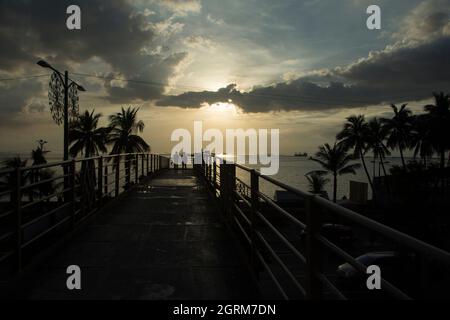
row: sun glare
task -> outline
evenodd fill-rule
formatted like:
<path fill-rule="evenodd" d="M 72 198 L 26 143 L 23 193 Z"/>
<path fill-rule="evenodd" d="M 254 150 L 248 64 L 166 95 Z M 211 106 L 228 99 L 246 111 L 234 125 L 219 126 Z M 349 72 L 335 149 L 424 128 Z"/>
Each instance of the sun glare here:
<path fill-rule="evenodd" d="M 209 112 L 214 112 L 212 113 L 223 115 L 228 114 L 233 115 L 237 115 L 238 111 L 237 106 L 230 102 L 219 102 L 209 105 L 209 104 L 205 106 L 205 109 Z"/>

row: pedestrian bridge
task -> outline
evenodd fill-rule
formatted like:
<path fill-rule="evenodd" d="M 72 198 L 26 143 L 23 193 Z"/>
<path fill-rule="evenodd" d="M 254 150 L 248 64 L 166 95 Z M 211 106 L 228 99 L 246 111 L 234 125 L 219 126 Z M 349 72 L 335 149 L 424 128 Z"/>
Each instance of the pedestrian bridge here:
<path fill-rule="evenodd" d="M 432 283 L 432 271 L 449 269 L 450 254 L 446 252 L 323 199 L 298 190 L 248 168 L 211 157 L 205 157 L 201 164 L 185 170 L 170 169 L 169 160 L 164 156 L 145 154 L 128 154 L 80 160 L 28 168 L 15 168 L 0 173 L 9 184 L 1 190 L 2 203 L 0 217 L 1 297 L 32 299 L 312 299 L 409 298 L 440 291 L 448 277 L 443 276 L 437 284 Z M 412 285 L 394 278 L 381 280 L 383 289 L 375 294 L 366 288 L 350 286 L 336 275 L 337 266 L 345 262 L 365 276 L 367 266 L 355 257 L 367 251 L 384 251 L 389 250 L 414 254 L 414 263 L 408 264 L 413 274 L 416 263 L 422 268 L 421 283 Z M 351 245 L 324 233 L 321 226 L 329 221 L 350 225 L 358 239 Z M 289 204 L 281 204 L 262 192 L 260 186 L 269 183 L 291 194 L 298 200 Z M 67 290 L 67 268 L 72 264 L 81 268 L 82 290 Z M 57 175 L 51 178 L 39 179 L 39 171 L 53 169 Z"/>

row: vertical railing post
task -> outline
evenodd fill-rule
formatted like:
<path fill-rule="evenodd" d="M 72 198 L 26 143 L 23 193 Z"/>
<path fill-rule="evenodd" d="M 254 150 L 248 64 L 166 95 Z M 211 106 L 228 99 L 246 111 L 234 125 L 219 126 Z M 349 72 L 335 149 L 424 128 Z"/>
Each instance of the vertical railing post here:
<path fill-rule="evenodd" d="M 225 210 L 226 200 L 226 191 L 227 171 L 227 167 L 226 160 L 223 160 L 221 164 L 220 165 L 220 193 L 221 203 L 223 210 Z"/>
<path fill-rule="evenodd" d="M 257 213 L 259 209 L 259 173 L 255 170 L 251 170 L 251 203 L 250 223 L 251 223 L 250 229 L 251 249 L 250 247 L 251 253 L 250 257 L 252 268 L 258 278 L 257 260 L 256 249 L 257 251 L 256 244 L 256 219 Z"/>
<path fill-rule="evenodd" d="M 139 156 L 137 153 L 135 156 L 135 182 L 137 185 L 139 178 Z"/>
<path fill-rule="evenodd" d="M 145 154 L 141 154 L 141 175 L 144 176 L 145 176 Z"/>
<path fill-rule="evenodd" d="M 212 175 L 213 165 L 212 163 L 213 159 L 211 155 L 209 158 L 209 169 L 208 173 L 209 181 L 212 186 L 215 186 L 212 183 L 213 173 Z"/>
<path fill-rule="evenodd" d="M 315 209 L 314 196 L 308 196 L 306 199 L 306 223 L 307 221 L 306 244 L 306 290 L 308 299 L 316 300 L 321 298 L 322 290 L 322 286 L 320 281 L 317 276 L 317 273 L 321 271 L 320 248 L 316 235 L 320 230 L 320 220 L 319 211 Z"/>
<path fill-rule="evenodd" d="M 205 178 L 205 168 L 204 153 L 203 148 L 201 151 L 201 170 L 202 168 L 201 172 L 202 178 Z"/>
<path fill-rule="evenodd" d="M 146 157 L 146 175 L 148 176 L 150 171 L 149 170 L 149 155 L 147 152 Z"/>
<path fill-rule="evenodd" d="M 103 203 L 103 158 L 101 155 L 99 159 L 98 157 L 98 203 L 100 207 Z"/>
<path fill-rule="evenodd" d="M 17 167 L 14 172 L 14 202 L 16 218 L 16 228 L 15 232 L 16 242 L 16 249 L 15 247 L 16 255 L 16 262 L 17 270 L 20 272 L 22 268 L 22 224 L 21 201 L 22 196 L 21 187 L 21 175 L 22 173 L 21 168 Z"/>
<path fill-rule="evenodd" d="M 71 222 L 70 222 L 72 230 L 75 229 L 76 221 L 76 161 L 72 160 L 70 163 L 69 171 L 70 175 L 69 179 L 71 194 L 71 219 L 70 217 Z"/>
<path fill-rule="evenodd" d="M 234 162 L 227 165 L 229 166 L 228 171 L 228 179 L 229 177 L 228 184 L 228 189 L 230 193 L 229 194 L 230 199 L 234 197 L 234 192 L 236 189 L 236 166 Z"/>
<path fill-rule="evenodd" d="M 109 197 L 108 187 L 109 185 L 109 173 L 108 164 L 105 164 L 104 169 L 104 193 L 106 197 Z"/>
<path fill-rule="evenodd" d="M 150 154 L 150 172 L 153 173 L 153 154 Z"/>
<path fill-rule="evenodd" d="M 216 182 L 217 176 L 217 164 L 215 156 L 213 159 L 213 183 L 214 195 L 215 193 L 216 188 L 217 184 Z"/>
<path fill-rule="evenodd" d="M 116 159 L 115 176 L 115 197 L 117 198 L 120 194 L 120 189 L 119 191 L 120 185 L 120 160 L 121 156 L 119 155 L 117 155 Z"/>

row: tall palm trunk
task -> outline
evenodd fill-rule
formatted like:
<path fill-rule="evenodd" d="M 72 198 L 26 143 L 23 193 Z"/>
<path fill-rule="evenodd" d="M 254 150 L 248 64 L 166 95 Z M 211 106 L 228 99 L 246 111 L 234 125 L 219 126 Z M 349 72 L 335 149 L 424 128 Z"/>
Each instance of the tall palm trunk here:
<path fill-rule="evenodd" d="M 403 167 L 405 170 L 405 171 L 407 170 L 406 163 L 404 158 L 403 149 L 402 147 L 399 147 L 399 150 L 400 154 Z"/>
<path fill-rule="evenodd" d="M 132 159 L 130 155 L 127 155 L 126 157 L 125 166 L 126 178 L 126 182 L 128 185 L 131 181 L 131 163 Z"/>
<path fill-rule="evenodd" d="M 376 165 L 378 158 L 378 154 L 376 153 L 374 153 L 373 166 L 373 178 L 375 178 L 376 174 Z"/>
<path fill-rule="evenodd" d="M 362 150 L 362 148 L 358 148 L 360 149 L 360 157 L 366 174 L 372 191 L 373 197 L 375 197 L 375 194 L 373 185 L 372 181 L 370 177 L 370 174 L 367 167 L 364 156 Z"/>
<path fill-rule="evenodd" d="M 383 156 L 380 156 L 380 161 L 384 175 L 384 179 L 386 188 L 389 201 L 393 198 L 392 197 L 390 186 L 390 182 L 389 177 L 387 174 L 386 168 L 385 165 L 383 158 Z"/>
<path fill-rule="evenodd" d="M 337 201 L 337 172 L 334 172 L 333 176 L 334 178 L 333 195 L 333 202 L 336 203 Z"/>
<path fill-rule="evenodd" d="M 383 172 L 385 177 L 387 176 L 387 173 L 383 159 L 383 157 L 380 157 L 380 161 Z"/>

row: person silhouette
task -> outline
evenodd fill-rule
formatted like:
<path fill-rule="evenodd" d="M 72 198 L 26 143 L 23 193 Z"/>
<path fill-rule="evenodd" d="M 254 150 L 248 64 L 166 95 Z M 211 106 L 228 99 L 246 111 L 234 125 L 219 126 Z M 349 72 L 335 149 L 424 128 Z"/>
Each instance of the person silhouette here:
<path fill-rule="evenodd" d="M 182 170 L 187 169 L 187 166 L 188 158 L 186 153 L 182 151 L 183 152 L 180 152 L 181 161 L 182 165 Z"/>
<path fill-rule="evenodd" d="M 178 167 L 180 163 L 180 156 L 178 152 L 177 152 L 172 156 L 172 160 L 174 164 L 174 169 L 178 170 Z"/>

